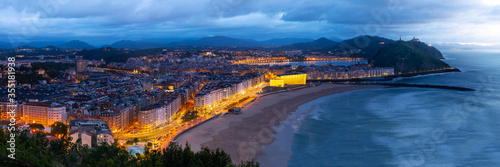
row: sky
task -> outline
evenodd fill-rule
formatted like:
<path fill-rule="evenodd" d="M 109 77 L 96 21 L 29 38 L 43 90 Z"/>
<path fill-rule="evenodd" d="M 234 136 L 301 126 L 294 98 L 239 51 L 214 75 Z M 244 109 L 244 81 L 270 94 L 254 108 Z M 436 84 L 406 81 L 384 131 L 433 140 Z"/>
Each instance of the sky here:
<path fill-rule="evenodd" d="M 121 40 L 145 40 L 160 39 L 165 41 L 179 39 L 193 39 L 212 36 L 224 36 L 260 40 L 289 37 L 314 39 L 324 37 L 336 40 L 342 40 L 361 35 L 375 35 L 398 40 L 400 36 L 408 40 L 415 36 L 428 43 L 454 43 L 492 45 L 500 43 L 500 0 L 336 0 L 118 0 L 25 0 L 21 1 L 7 0 L 0 0 L 0 41 L 10 42 L 55 41 L 81 40 L 94 45 L 108 44 Z"/>

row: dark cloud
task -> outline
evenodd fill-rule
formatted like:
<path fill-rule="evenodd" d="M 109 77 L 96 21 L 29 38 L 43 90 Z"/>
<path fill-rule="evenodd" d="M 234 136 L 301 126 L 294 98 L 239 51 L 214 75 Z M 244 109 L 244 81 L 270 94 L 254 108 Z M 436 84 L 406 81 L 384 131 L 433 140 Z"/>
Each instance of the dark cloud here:
<path fill-rule="evenodd" d="M 0 32 L 0 36 L 21 36 L 24 40 L 55 39 L 69 40 L 74 39 L 87 39 L 89 43 L 103 44 L 123 39 L 138 40 L 148 38 L 196 38 L 214 35 L 222 35 L 245 38 L 262 39 L 290 37 L 299 37 L 314 38 L 325 37 L 341 39 L 365 34 L 385 36 L 393 39 L 402 36 L 418 36 L 427 37 L 429 41 L 438 42 L 451 42 L 451 40 L 459 40 L 465 42 L 490 42 L 494 41 L 491 36 L 478 31 L 478 26 L 493 31 L 489 34 L 500 34 L 499 24 L 500 4 L 494 0 L 481 0 L 477 1 L 459 0 L 376 0 L 337 0 L 333 1 L 317 0 L 206 0 L 124 0 L 120 1 L 98 0 L 49 0 L 45 1 L 33 0 L 18 1 L 0 0 Z M 458 38 L 467 32 L 467 38 Z"/>

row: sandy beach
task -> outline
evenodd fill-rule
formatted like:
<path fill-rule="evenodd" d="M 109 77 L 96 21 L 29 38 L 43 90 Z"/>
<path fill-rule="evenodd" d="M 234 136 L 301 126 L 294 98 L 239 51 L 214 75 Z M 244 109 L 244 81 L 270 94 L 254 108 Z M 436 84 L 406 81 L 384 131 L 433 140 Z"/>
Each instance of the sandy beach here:
<path fill-rule="evenodd" d="M 289 117 L 300 106 L 308 102 L 324 96 L 348 91 L 371 88 L 379 88 L 383 86 L 371 85 L 347 85 L 323 84 L 323 85 L 286 92 L 273 94 L 261 97 L 244 108 L 241 115 L 228 115 L 210 121 L 178 137 L 177 142 L 183 145 L 187 140 L 194 151 L 199 151 L 202 146 L 212 149 L 220 148 L 229 153 L 234 163 L 244 160 L 255 159 L 258 155 L 262 155 L 262 150 L 263 146 L 269 145 L 276 139 L 271 135 L 278 133 L 273 128 Z M 280 159 L 279 162 L 286 162 L 289 157 L 281 155 L 282 156 L 273 155 L 273 159 Z M 286 166 L 286 164 L 281 165 Z"/>

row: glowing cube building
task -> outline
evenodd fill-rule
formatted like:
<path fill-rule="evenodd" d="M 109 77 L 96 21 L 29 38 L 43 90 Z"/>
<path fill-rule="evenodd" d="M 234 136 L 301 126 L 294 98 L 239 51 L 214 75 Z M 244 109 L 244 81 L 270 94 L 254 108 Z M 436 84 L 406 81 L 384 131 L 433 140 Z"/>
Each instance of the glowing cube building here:
<path fill-rule="evenodd" d="M 287 74 L 277 75 L 277 77 L 272 79 L 270 79 L 270 86 L 277 87 L 282 87 L 285 85 L 305 85 L 306 83 L 306 78 L 307 78 L 306 74 L 302 73 L 295 73 L 291 74 Z"/>

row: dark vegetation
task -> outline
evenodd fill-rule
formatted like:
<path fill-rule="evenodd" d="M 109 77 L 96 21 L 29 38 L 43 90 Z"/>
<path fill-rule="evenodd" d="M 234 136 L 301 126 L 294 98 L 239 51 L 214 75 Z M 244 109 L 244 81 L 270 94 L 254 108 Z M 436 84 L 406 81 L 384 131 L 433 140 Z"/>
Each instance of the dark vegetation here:
<path fill-rule="evenodd" d="M 451 67 L 448 64 L 430 55 L 420 48 L 409 42 L 399 41 L 379 50 L 376 56 L 372 60 L 374 67 L 393 67 L 396 73 L 401 72 L 401 73 L 416 72 L 432 70 L 438 70 L 447 68 Z"/>
<path fill-rule="evenodd" d="M 46 136 L 48 134 L 36 133 L 32 135 L 26 130 L 22 132 L 17 131 L 15 144 L 16 148 L 15 156 L 15 160 L 7 157 L 10 153 L 7 149 L 9 146 L 7 142 L 10 138 L 9 133 L 5 133 L 2 129 L 0 132 L 0 166 L 32 166 L 41 167 L 66 166 L 119 167 L 152 167 L 161 166 L 184 167 L 256 167 L 260 164 L 252 160 L 241 162 L 241 164 L 232 164 L 231 158 L 227 153 L 220 149 L 212 150 L 205 148 L 196 153 L 191 150 L 188 144 L 183 148 L 179 145 L 175 144 L 171 144 L 162 151 L 154 151 L 146 147 L 144 155 L 131 155 L 126 149 L 115 144 L 111 145 L 104 143 L 102 145 L 91 148 L 82 145 L 80 140 L 75 143 L 71 143 L 71 138 L 64 134 L 60 139 L 49 141 Z"/>

